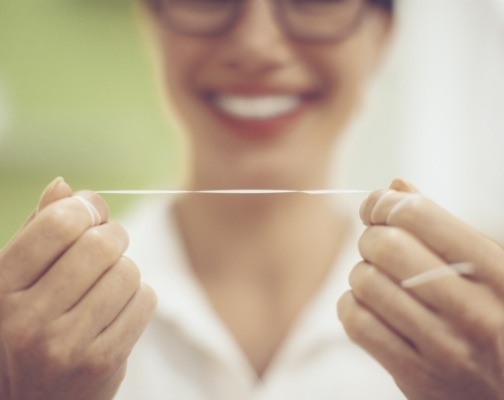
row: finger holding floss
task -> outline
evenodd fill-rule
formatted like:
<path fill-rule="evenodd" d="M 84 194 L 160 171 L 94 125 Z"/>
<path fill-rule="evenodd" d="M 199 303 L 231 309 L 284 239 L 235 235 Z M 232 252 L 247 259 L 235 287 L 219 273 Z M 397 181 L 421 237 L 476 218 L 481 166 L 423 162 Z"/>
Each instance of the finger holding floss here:
<path fill-rule="evenodd" d="M 101 216 L 97 209 L 93 206 L 93 204 L 84 197 L 81 195 L 77 195 L 77 194 L 73 196 L 73 198 L 79 201 L 84 207 L 88 213 L 90 217 L 91 222 L 91 226 L 97 226 L 101 224 L 102 222 Z"/>
<path fill-rule="evenodd" d="M 503 270 L 504 250 L 423 196 L 414 186 L 403 181 L 394 181 L 389 189 L 372 192 L 363 203 L 360 212 L 362 220 L 367 227 L 359 243 L 359 249 L 365 261 L 357 265 L 351 275 L 350 284 L 353 289 L 340 300 L 340 317 L 350 337 L 377 359 L 393 376 L 409 399 L 443 400 L 448 398 L 467 399 L 504 399 L 504 366 L 504 311 Z M 380 341 L 378 334 L 402 345 L 388 346 L 396 349 L 406 343 L 408 350 L 386 355 L 374 345 Z M 373 319 L 375 325 L 380 324 L 380 329 L 368 329 L 354 322 Z M 401 368 L 401 359 L 411 359 L 410 349 L 417 354 L 406 368 Z"/>

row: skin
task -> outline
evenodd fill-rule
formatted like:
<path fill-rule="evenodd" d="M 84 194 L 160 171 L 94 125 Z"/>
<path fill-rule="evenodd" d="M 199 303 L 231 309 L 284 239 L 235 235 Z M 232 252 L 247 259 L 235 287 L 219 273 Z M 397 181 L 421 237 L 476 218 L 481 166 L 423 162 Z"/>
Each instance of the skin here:
<path fill-rule="evenodd" d="M 320 188 L 327 184 L 328 166 L 333 154 L 332 148 L 359 105 L 362 95 L 388 41 L 391 19 L 376 9 L 371 10 L 364 22 L 348 39 L 338 43 L 307 44 L 293 40 L 284 34 L 274 18 L 270 1 L 246 1 L 244 15 L 234 30 L 223 36 L 213 37 L 191 36 L 174 32 L 164 26 L 153 16 L 153 35 L 161 61 L 161 72 L 168 101 L 183 129 L 184 136 L 188 144 L 187 181 L 188 187 L 203 188 Z M 254 88 L 279 88 L 295 92 L 313 92 L 319 97 L 300 120 L 280 133 L 261 138 L 238 134 L 216 118 L 208 104 L 200 97 L 206 91 L 228 92 L 239 91 L 243 87 L 247 90 Z"/>
<path fill-rule="evenodd" d="M 155 41 L 164 64 L 162 68 L 166 91 L 181 122 L 188 141 L 187 188 L 285 187 L 321 188 L 326 185 L 331 144 L 336 140 L 357 106 L 366 81 L 372 73 L 387 40 L 390 18 L 375 9 L 347 41 L 337 44 L 303 45 L 288 38 L 277 27 L 267 2 L 250 1 L 245 16 L 235 30 L 218 39 L 198 38 L 175 34 L 161 27 L 154 16 L 150 17 Z M 148 287 L 140 283 L 138 268 L 123 255 L 128 243 L 127 235 L 119 225 L 108 220 L 108 209 L 102 198 L 90 191 L 81 193 L 100 214 L 101 225 L 92 227 L 89 212 L 66 183 L 58 178 L 48 186 L 42 196 L 38 210 L 0 254 L 0 399 L 7 400 L 111 399 L 123 378 L 128 355 L 145 327 L 154 309 L 155 296 Z M 293 321 L 323 281 L 345 239 L 346 221 L 327 200 L 296 196 L 239 198 L 186 197 L 179 198 L 175 208 L 192 266 L 215 308 L 245 351 L 258 375 L 263 374 Z M 261 138 L 244 136 L 218 121 L 201 100 L 199 89 L 226 89 L 229 85 L 292 86 L 296 89 L 317 91 L 320 97 L 301 117 L 280 132 Z"/>
<path fill-rule="evenodd" d="M 376 69 L 389 38 L 391 17 L 377 9 L 370 9 L 362 24 L 344 41 L 337 43 L 303 43 L 286 36 L 275 20 L 269 1 L 246 1 L 244 16 L 233 30 L 226 35 L 212 38 L 176 33 L 162 25 L 155 15 L 150 15 L 153 39 L 161 62 L 160 68 L 168 100 L 182 127 L 188 150 L 186 185 L 190 189 L 281 188 L 290 189 L 323 188 L 328 186 L 329 165 L 342 131 L 357 108 L 368 81 Z M 258 376 L 264 374 L 296 318 L 324 281 L 348 235 L 349 220 L 330 198 L 289 195 L 250 196 L 185 196 L 178 199 L 175 210 L 191 264 L 213 306 L 245 353 Z M 292 124 L 275 128 L 265 135 L 245 133 L 247 126 L 228 124 L 220 120 L 201 94 L 210 91 L 225 93 L 256 92 L 258 87 L 262 94 L 279 88 L 287 92 L 316 93 L 316 98 Z"/>
<path fill-rule="evenodd" d="M 347 41 L 339 44 L 302 45 L 289 39 L 278 29 L 267 2 L 250 1 L 245 16 L 235 30 L 223 37 L 214 39 L 190 37 L 169 32 L 151 15 L 151 26 L 163 64 L 162 71 L 166 90 L 188 139 L 187 188 L 285 187 L 323 188 L 326 184 L 331 144 L 338 138 L 358 103 L 366 81 L 372 73 L 388 38 L 389 18 L 375 9 Z M 102 224 L 92 228 L 88 210 L 74 198 L 72 189 L 59 179 L 48 186 L 41 199 L 39 210 L 0 254 L 0 399 L 7 400 L 112 399 L 123 377 L 128 355 L 154 310 L 155 296 L 147 286 L 140 284 L 138 268 L 123 256 L 128 240 L 123 228 L 108 220 L 108 210 L 104 200 L 91 191 L 81 193 L 99 212 Z M 182 197 L 176 205 L 176 212 L 193 268 L 215 308 L 245 351 L 259 376 L 264 372 L 294 319 L 323 281 L 345 239 L 346 221 L 327 200 L 310 201 L 300 196 L 240 198 L 230 196 L 225 198 Z M 292 86 L 293 81 L 298 88 L 318 91 L 320 99 L 283 132 L 260 138 L 244 136 L 218 121 L 201 100 L 199 89 L 224 89 L 230 85 Z"/>
<path fill-rule="evenodd" d="M 423 196 L 412 185 L 396 180 L 389 190 L 376 191 L 362 204 L 361 218 L 368 227 L 360 239 L 359 246 L 363 261 L 356 265 L 350 276 L 351 290 L 339 300 L 338 313 L 350 337 L 378 360 L 394 377 L 409 400 L 460 400 L 469 399 L 495 400 L 504 399 L 504 283 L 504 249 L 474 230 Z M 472 262 L 475 266 L 475 273 L 469 277 L 454 275 L 408 289 L 401 288 L 400 281 L 430 269 L 457 262 Z"/>
<path fill-rule="evenodd" d="M 245 16 L 230 34 L 212 39 L 176 34 L 159 25 L 154 15 L 149 17 L 160 57 L 165 90 L 187 138 L 188 160 L 187 188 L 320 188 L 327 187 L 330 150 L 355 110 L 386 45 L 391 22 L 389 17 L 374 9 L 351 37 L 341 43 L 303 44 L 289 39 L 277 26 L 267 2 L 248 1 Z M 349 336 L 383 364 L 410 400 L 504 399 L 502 276 L 503 250 L 424 198 L 405 182 L 395 182 L 390 190 L 375 192 L 362 206 L 362 220 L 369 226 L 358 244 L 364 261 L 356 266 L 350 277 L 352 289 L 339 301 L 339 314 Z M 43 193 L 38 210 L 0 254 L 0 399 L 9 400 L 83 399 L 104 400 L 113 398 L 123 376 L 127 358 L 154 309 L 156 295 L 140 281 L 137 266 L 123 256 L 128 240 L 123 228 L 108 220 L 108 209 L 102 198 L 91 192 L 78 193 L 93 204 L 103 222 L 92 228 L 89 213 L 66 183 L 56 179 Z M 181 197 L 175 205 L 177 219 L 195 273 L 216 310 L 247 355 L 258 376 L 263 375 L 297 315 L 321 285 L 346 239 L 348 222 L 325 197 L 281 196 L 245 197 Z M 200 96 L 204 90 L 225 91 L 242 85 L 275 86 L 314 91 L 319 95 L 302 116 L 282 131 L 261 137 L 245 135 L 219 120 Z M 399 281 L 440 264 L 471 260 L 478 268 L 472 279 L 453 276 L 405 291 L 398 286 Z"/>
<path fill-rule="evenodd" d="M 122 256 L 128 244 L 127 234 L 119 225 L 108 220 L 108 207 L 98 195 L 88 191 L 77 193 L 92 204 L 99 214 L 102 222 L 99 226 L 92 226 L 88 210 L 74 198 L 71 188 L 61 179 L 56 179 L 46 189 L 41 198 L 37 211 L 0 254 L 0 399 L 5 400 L 62 400 L 66 399 L 99 400 L 112 399 L 124 375 L 128 354 L 146 325 L 155 305 L 155 296 L 150 288 L 140 283 L 139 270 L 132 261 Z"/>

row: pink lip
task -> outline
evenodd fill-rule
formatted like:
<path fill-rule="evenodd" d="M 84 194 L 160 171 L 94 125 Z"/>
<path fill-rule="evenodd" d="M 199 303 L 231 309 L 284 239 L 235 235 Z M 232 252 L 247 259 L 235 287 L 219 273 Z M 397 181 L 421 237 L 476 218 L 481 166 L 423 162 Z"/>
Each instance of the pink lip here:
<path fill-rule="evenodd" d="M 213 96 L 218 93 L 223 94 L 247 96 L 252 96 L 275 95 L 279 94 L 296 95 L 303 97 L 310 97 L 315 95 L 318 91 L 311 89 L 297 87 L 278 85 L 262 85 L 258 84 L 256 85 L 235 85 L 225 86 L 214 89 L 210 88 L 202 91 L 205 97 Z"/>

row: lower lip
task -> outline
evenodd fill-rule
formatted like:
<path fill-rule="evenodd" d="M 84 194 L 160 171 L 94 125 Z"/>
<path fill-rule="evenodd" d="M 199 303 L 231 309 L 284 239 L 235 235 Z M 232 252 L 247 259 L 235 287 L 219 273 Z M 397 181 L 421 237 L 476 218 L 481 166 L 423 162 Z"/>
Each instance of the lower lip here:
<path fill-rule="evenodd" d="M 227 126 L 228 129 L 235 134 L 240 136 L 261 138 L 275 136 L 289 132 L 293 127 L 303 116 L 308 111 L 309 105 L 307 101 L 303 100 L 299 106 L 287 113 L 274 117 L 262 119 L 250 119 L 235 117 L 218 108 L 212 103 L 210 103 L 212 110 L 220 122 Z"/>

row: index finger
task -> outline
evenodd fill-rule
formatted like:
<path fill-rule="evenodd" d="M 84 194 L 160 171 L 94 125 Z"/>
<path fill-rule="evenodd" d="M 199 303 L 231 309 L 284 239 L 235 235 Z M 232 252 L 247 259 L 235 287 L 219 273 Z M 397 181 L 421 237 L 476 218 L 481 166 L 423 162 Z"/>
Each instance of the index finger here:
<path fill-rule="evenodd" d="M 398 227 L 411 233 L 449 264 L 463 262 L 469 262 L 477 266 L 474 275 L 476 279 L 484 281 L 496 289 L 500 294 L 504 296 L 504 250 L 498 245 L 460 220 L 432 201 L 419 194 L 403 193 L 393 191 L 393 193 L 388 192 L 375 194 L 373 202 L 366 202 L 363 206 L 363 214 L 369 216 L 371 225 L 385 225 Z"/>
<path fill-rule="evenodd" d="M 90 217 L 89 207 L 94 207 L 101 220 L 105 222 L 108 218 L 108 208 L 105 202 L 94 192 L 80 192 L 73 196 L 59 200 L 46 206 L 7 246 L 0 254 L 0 292 L 9 292 L 21 290 L 28 288 L 77 240 L 93 223 Z"/>

